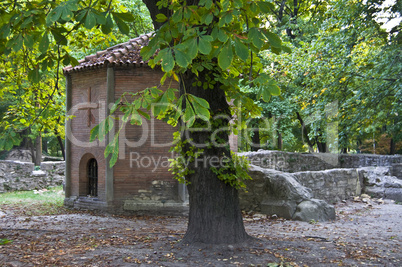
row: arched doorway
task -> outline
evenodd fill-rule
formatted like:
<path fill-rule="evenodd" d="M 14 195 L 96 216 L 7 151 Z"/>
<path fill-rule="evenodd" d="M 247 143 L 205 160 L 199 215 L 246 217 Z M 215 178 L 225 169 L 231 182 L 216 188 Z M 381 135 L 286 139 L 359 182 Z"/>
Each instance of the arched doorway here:
<path fill-rule="evenodd" d="M 98 165 L 96 159 L 92 158 L 88 161 L 87 169 L 88 187 L 88 195 L 92 197 L 97 197 L 98 195 Z"/>

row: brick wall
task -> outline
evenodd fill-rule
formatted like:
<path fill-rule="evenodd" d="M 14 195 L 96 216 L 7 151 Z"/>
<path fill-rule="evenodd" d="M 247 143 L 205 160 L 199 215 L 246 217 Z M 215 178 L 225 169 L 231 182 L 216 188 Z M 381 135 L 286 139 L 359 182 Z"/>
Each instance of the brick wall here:
<path fill-rule="evenodd" d="M 83 72 L 72 73 L 72 100 L 74 112 L 71 124 L 72 129 L 71 150 L 71 177 L 72 181 L 71 196 L 84 196 L 88 195 L 87 166 L 88 161 L 92 158 L 96 158 L 98 165 L 98 199 L 105 202 L 105 166 L 106 162 L 104 158 L 104 152 L 105 146 L 97 141 L 89 143 L 90 134 L 90 130 L 99 123 L 102 112 L 102 107 L 106 100 L 106 69 L 96 69 Z M 89 105 L 82 104 L 88 102 L 88 89 L 91 88 L 91 103 L 99 103 L 99 107 L 95 109 L 91 109 L 91 113 L 94 119 L 94 124 L 92 121 L 88 128 L 88 110 L 82 109 Z M 80 107 L 76 105 L 81 104 Z"/>
<path fill-rule="evenodd" d="M 126 144 L 120 143 L 120 151 L 125 153 L 120 153 L 120 159 L 117 163 L 114 169 L 114 187 L 116 200 L 129 199 L 156 200 L 173 199 L 177 199 L 177 182 L 173 179 L 168 166 L 169 164 L 168 159 L 171 155 L 168 150 L 173 139 L 174 128 L 166 123 L 152 117 L 149 121 L 144 121 L 141 126 L 127 124 L 123 132 L 126 138 Z M 158 85 L 161 77 L 161 72 L 144 67 L 145 68 L 116 68 L 115 75 L 115 95 L 116 101 L 125 91 L 136 92 Z M 168 81 L 164 86 L 158 89 L 165 90 L 168 88 Z M 173 83 L 173 86 L 177 87 L 177 83 Z"/>
<path fill-rule="evenodd" d="M 119 146 L 120 154 L 117 162 L 113 169 L 113 179 L 114 201 L 106 205 L 105 185 L 106 167 L 107 162 L 104 158 L 105 145 L 96 141 L 89 144 L 90 130 L 104 118 L 105 114 L 107 92 L 107 68 L 102 68 L 72 73 L 72 100 L 75 116 L 72 120 L 71 161 L 72 199 L 86 196 L 88 191 L 87 169 L 86 165 L 91 158 L 96 158 L 98 165 L 98 201 L 82 198 L 75 200 L 71 203 L 71 199 L 67 200 L 66 204 L 81 208 L 98 209 L 103 209 L 110 205 L 115 211 L 122 208 L 126 200 L 153 201 L 163 202 L 179 200 L 178 194 L 177 181 L 172 178 L 172 174 L 168 171 L 169 167 L 168 159 L 172 156 L 168 151 L 171 145 L 175 129 L 166 123 L 153 118 L 149 121 L 145 120 L 142 126 L 127 124 L 120 133 Z M 126 91 L 137 92 L 147 88 L 158 85 L 162 73 L 145 67 L 115 67 L 115 102 Z M 98 108 L 90 110 L 94 120 L 88 128 L 88 112 L 82 103 L 88 102 L 88 88 L 91 88 L 91 102 L 100 104 Z M 159 89 L 164 90 L 168 87 L 167 83 Z M 114 131 L 120 129 L 118 121 Z M 172 86 L 178 86 L 175 81 Z M 116 113 L 117 117 L 123 113 Z"/>

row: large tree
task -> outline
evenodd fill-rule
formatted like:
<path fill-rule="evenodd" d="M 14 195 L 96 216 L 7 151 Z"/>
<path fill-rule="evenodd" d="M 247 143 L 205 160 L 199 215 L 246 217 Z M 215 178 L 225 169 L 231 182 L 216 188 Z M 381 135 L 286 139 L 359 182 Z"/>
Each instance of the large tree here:
<path fill-rule="evenodd" d="M 152 67 L 160 65 L 165 74 L 160 83 L 173 79 L 179 81 L 180 89 L 176 94 L 172 88 L 164 92 L 157 89 L 158 84 L 137 95 L 130 104 L 120 108 L 117 102 L 113 109 L 121 108 L 126 114 L 122 119 L 127 121 L 130 115 L 148 117 L 139 107 L 151 107 L 152 102 L 158 104 L 153 110 L 155 116 L 180 127 L 179 142 L 174 149 L 180 152 L 184 160 L 177 160 L 172 163 L 172 169 L 177 178 L 188 184 L 190 199 L 190 210 L 188 230 L 184 238 L 186 243 L 240 243 L 249 238 L 244 229 L 238 198 L 238 189 L 244 185 L 242 180 L 249 178 L 245 170 L 246 164 L 230 153 L 228 142 L 228 135 L 231 129 L 230 122 L 236 112 L 235 131 L 245 127 L 244 120 L 252 116 L 259 116 L 261 109 L 254 102 L 239 90 L 239 84 L 255 86 L 257 98 L 268 101 L 271 95 L 280 95 L 280 90 L 275 81 L 261 72 L 263 66 L 257 56 L 260 51 L 269 49 L 276 53 L 287 50 L 260 15 L 269 13 L 274 7 L 271 3 L 263 1 L 229 0 L 214 1 L 210 0 L 170 1 L 143 0 L 149 10 L 155 29 L 155 33 L 148 46 L 142 49 L 142 56 Z M 111 32 L 114 22 L 123 34 L 129 34 L 128 22 L 134 21 L 136 14 L 131 14 L 111 1 L 92 1 L 88 0 L 44 1 L 25 2 L 9 1 L 2 5 L 0 51 L 8 51 L 18 41 L 36 41 L 38 51 L 37 66 L 45 66 L 62 58 L 65 64 L 78 63 L 67 48 L 72 34 L 83 27 L 88 30 L 96 28 L 107 34 Z M 110 127 L 112 119 L 108 118 L 92 131 L 92 138 L 101 138 Z M 117 160 L 118 145 L 116 137 L 106 148 L 105 155 L 112 153 L 111 165 Z M 53 51 L 60 51 L 59 56 L 51 57 Z M 142 123 L 137 119 L 133 119 L 134 123 Z M 37 70 L 34 75 L 42 75 Z"/>
<path fill-rule="evenodd" d="M 165 74 L 162 83 L 166 79 L 176 79 L 180 85 L 178 100 L 172 90 L 160 94 L 154 102 L 163 107 L 154 110 L 154 115 L 164 119 L 173 125 L 180 124 L 180 141 L 174 150 L 181 153 L 181 159 L 173 162 L 173 170 L 177 177 L 187 183 L 190 199 L 190 208 L 188 229 L 183 241 L 189 243 L 236 243 L 244 241 L 249 237 L 245 231 L 239 206 L 238 189 L 244 185 L 242 180 L 248 178 L 244 164 L 231 154 L 228 143 L 228 135 L 230 131 L 230 121 L 235 110 L 241 111 L 248 117 L 259 113 L 258 107 L 239 90 L 239 82 L 246 77 L 245 83 L 250 83 L 259 88 L 259 97 L 269 100 L 271 94 L 279 94 L 279 90 L 274 81 L 265 75 L 257 75 L 262 66 L 256 56 L 261 50 L 270 48 L 277 53 L 283 48 L 280 39 L 269 30 L 260 28 L 262 22 L 257 15 L 269 11 L 272 5 L 265 2 L 195 0 L 173 2 L 167 1 L 145 0 L 157 32 L 148 46 L 142 50 L 142 55 L 145 60 L 150 59 L 150 66 L 160 65 Z M 109 151 L 115 151 L 116 143 L 109 145 Z M 132 103 L 138 107 L 142 97 Z M 235 105 L 231 108 L 228 103 L 231 99 Z"/>

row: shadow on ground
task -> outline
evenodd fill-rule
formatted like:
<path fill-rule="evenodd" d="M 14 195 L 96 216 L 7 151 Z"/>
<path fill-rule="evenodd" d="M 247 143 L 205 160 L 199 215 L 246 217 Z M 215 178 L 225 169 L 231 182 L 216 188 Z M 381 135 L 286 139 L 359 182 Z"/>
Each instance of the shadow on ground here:
<path fill-rule="evenodd" d="M 337 218 L 334 222 L 304 222 L 290 221 L 278 218 L 267 218 L 262 215 L 245 215 L 244 219 L 247 232 L 258 239 L 241 245 L 207 246 L 203 245 L 189 246 L 179 243 L 186 230 L 186 218 L 176 217 L 118 216 L 96 214 L 84 212 L 70 213 L 51 216 L 24 216 L 5 206 L 1 206 L 0 219 L 0 240 L 12 242 L 0 246 L 0 266 L 137 266 L 283 266 L 359 266 L 363 265 L 386 266 L 402 266 L 401 242 L 402 238 L 402 206 L 389 201 L 384 204 L 369 205 L 349 201 L 336 206 Z"/>

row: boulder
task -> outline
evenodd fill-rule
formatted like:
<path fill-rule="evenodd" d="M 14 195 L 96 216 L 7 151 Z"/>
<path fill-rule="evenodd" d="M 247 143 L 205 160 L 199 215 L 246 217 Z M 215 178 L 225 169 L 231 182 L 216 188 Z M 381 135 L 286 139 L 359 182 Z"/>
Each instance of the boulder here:
<path fill-rule="evenodd" d="M 396 163 L 394 164 L 393 164 L 391 168 L 391 172 L 392 176 L 394 176 L 401 180 L 402 180 L 402 163 Z"/>
<path fill-rule="evenodd" d="M 402 181 L 395 176 L 391 176 L 390 168 L 384 167 L 366 167 L 364 168 L 360 168 L 359 171 L 363 178 L 363 192 L 375 198 L 382 198 L 391 199 L 402 203 Z"/>
<path fill-rule="evenodd" d="M 296 211 L 292 218 L 292 219 L 296 220 L 307 221 L 323 221 L 334 220 L 336 217 L 334 206 L 330 205 L 323 200 L 315 199 L 311 199 L 309 200 L 305 200 L 298 204 Z"/>
<path fill-rule="evenodd" d="M 256 211 L 270 216 L 274 215 L 288 219 L 294 219 L 306 221 L 316 220 L 322 221 L 335 219 L 335 212 L 333 206 L 329 205 L 323 200 L 313 199 L 310 189 L 300 184 L 293 174 L 282 172 L 275 170 L 262 168 L 254 165 L 250 165 L 249 174 L 254 180 L 246 181 L 247 191 L 240 191 L 240 204 L 242 209 Z"/>

